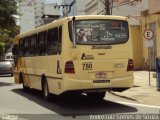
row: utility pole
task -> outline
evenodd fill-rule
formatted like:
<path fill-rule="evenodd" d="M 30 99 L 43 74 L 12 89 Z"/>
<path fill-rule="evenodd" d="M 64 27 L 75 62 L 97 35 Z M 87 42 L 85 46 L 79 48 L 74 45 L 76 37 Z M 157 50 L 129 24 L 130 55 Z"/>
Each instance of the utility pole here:
<path fill-rule="evenodd" d="M 111 11 L 110 9 L 111 13 L 110 12 L 111 16 L 113 12 L 113 0 L 111 0 L 111 8 L 110 6 Z"/>
<path fill-rule="evenodd" d="M 112 15 L 113 5 L 113 1 L 115 0 L 100 0 L 100 2 L 102 2 L 104 6 L 104 9 L 101 11 L 97 13 L 97 15 L 101 14 L 106 15 Z"/>
<path fill-rule="evenodd" d="M 106 15 L 110 15 L 111 14 L 110 5 L 110 1 L 109 0 L 105 0 L 105 8 L 106 12 L 105 10 L 106 14 Z"/>

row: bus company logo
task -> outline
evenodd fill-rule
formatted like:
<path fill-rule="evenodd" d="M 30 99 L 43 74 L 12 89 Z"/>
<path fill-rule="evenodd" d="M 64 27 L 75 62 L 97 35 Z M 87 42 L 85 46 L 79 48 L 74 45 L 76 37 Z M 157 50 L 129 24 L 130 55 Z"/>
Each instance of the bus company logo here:
<path fill-rule="evenodd" d="M 113 36 L 113 34 L 107 31 L 106 31 L 104 36 L 105 38 L 109 38 Z"/>
<path fill-rule="evenodd" d="M 112 49 L 112 46 L 108 45 L 107 46 L 101 45 L 94 45 L 93 44 L 92 49 Z"/>
<path fill-rule="evenodd" d="M 104 34 L 104 36 L 100 39 L 103 41 L 112 41 L 116 39 L 114 37 L 113 34 L 108 31 L 107 30 Z"/>
<path fill-rule="evenodd" d="M 84 53 L 83 52 L 81 59 L 83 60 L 94 59 L 94 56 L 92 55 L 87 55 Z"/>

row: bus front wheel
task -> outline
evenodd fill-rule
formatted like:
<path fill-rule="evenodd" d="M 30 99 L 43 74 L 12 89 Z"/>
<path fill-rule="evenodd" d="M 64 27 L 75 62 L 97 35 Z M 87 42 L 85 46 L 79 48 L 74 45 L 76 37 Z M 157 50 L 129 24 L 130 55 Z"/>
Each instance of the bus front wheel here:
<path fill-rule="evenodd" d="M 50 96 L 48 86 L 47 80 L 44 78 L 43 77 L 42 84 L 42 88 L 43 96 L 46 101 L 49 101 L 50 100 Z"/>
<path fill-rule="evenodd" d="M 89 98 L 98 99 L 103 99 L 105 96 L 106 92 L 104 91 L 102 92 L 88 92 L 87 95 Z"/>

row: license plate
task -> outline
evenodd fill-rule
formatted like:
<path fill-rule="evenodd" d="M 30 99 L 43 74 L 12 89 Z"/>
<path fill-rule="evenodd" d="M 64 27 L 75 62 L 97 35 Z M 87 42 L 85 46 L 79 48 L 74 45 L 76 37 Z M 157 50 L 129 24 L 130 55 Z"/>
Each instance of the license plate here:
<path fill-rule="evenodd" d="M 96 78 L 101 79 L 105 79 L 107 77 L 107 73 L 105 72 L 97 72 L 95 75 Z"/>

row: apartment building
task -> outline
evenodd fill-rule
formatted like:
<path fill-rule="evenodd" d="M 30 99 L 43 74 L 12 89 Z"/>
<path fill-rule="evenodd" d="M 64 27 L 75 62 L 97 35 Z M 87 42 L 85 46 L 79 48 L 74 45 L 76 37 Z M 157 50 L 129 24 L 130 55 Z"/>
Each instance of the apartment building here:
<path fill-rule="evenodd" d="M 30 30 L 40 26 L 44 24 L 45 23 L 51 22 L 52 21 L 56 18 L 59 18 L 60 16 L 60 9 L 58 9 L 54 6 L 56 6 L 56 3 L 51 4 L 47 4 L 46 5 L 45 0 L 21 0 L 20 4 L 19 5 L 19 10 L 21 15 L 20 18 L 20 24 L 21 30 L 20 28 L 20 33 L 23 33 Z"/>
<path fill-rule="evenodd" d="M 22 0 L 24 1 L 21 1 L 19 5 L 20 17 L 20 24 L 21 30 L 20 28 L 20 33 L 23 33 L 27 31 L 35 28 L 36 24 L 38 21 L 37 19 L 36 21 L 35 9 L 36 11 L 35 5 L 35 1 L 33 0 L 28 1 Z"/>

